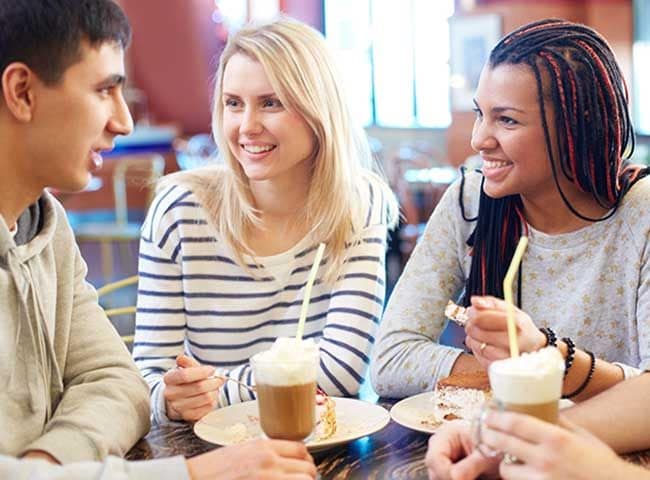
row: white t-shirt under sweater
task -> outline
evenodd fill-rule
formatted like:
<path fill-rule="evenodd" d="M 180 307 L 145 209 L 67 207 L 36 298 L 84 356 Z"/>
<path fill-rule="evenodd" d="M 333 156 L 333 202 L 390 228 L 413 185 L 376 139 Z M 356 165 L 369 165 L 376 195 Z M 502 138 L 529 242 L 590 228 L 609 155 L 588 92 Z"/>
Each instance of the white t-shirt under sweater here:
<path fill-rule="evenodd" d="M 162 191 L 153 202 L 143 228 L 140 251 L 138 300 L 133 357 L 151 388 L 154 421 L 166 421 L 162 376 L 175 365 L 176 355 L 187 353 L 203 364 L 217 367 L 217 373 L 228 375 L 248 384 L 254 384 L 249 362 L 251 356 L 270 347 L 278 336 L 295 336 L 306 281 L 316 253 L 317 242 L 307 237 L 284 253 L 256 259 L 263 268 L 255 268 L 257 278 L 235 263 L 233 254 L 217 236 L 195 194 L 176 184 Z M 324 266 L 319 269 L 312 294 L 303 338 L 313 338 L 320 346 L 320 368 L 318 383 L 329 395 L 355 395 L 362 383 L 369 361 L 369 354 L 383 307 L 385 286 L 384 259 L 387 233 L 385 201 L 379 188 L 369 183 L 364 203 L 368 206 L 361 244 L 350 247 L 338 281 L 332 288 L 321 282 Z M 227 382 L 221 390 L 219 406 L 252 399 L 251 393 L 234 382 Z"/>
<path fill-rule="evenodd" d="M 607 220 L 594 223 L 572 233 L 550 235 L 531 229 L 528 248 L 522 263 L 522 309 L 529 314 L 537 327 L 553 327 L 559 338 L 568 336 L 574 340 L 578 348 L 592 350 L 598 358 L 645 369 L 650 367 L 650 216 L 647 212 L 650 204 L 650 177 L 636 183 L 624 198 L 617 212 Z M 390 299 L 381 324 L 371 366 L 373 386 L 381 396 L 402 397 L 433 389 L 439 379 L 448 375 L 461 350 L 437 343 L 446 322 L 443 311 L 446 303 L 461 291 L 470 270 L 471 260 L 466 242 L 477 224 L 463 220 L 459 204 L 460 179 L 448 189 L 432 216 Z M 467 172 L 463 200 L 467 218 L 475 217 L 478 210 L 481 174 Z"/>

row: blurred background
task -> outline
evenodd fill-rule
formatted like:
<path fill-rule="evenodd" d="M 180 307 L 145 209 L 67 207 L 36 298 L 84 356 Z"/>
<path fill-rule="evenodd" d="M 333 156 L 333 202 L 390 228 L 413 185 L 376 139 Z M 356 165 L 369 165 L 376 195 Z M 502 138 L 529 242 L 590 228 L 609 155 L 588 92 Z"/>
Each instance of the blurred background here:
<path fill-rule="evenodd" d="M 161 174 L 214 162 L 216 151 L 210 136 L 213 79 L 220 53 L 229 35 L 247 22 L 268 20 L 282 13 L 306 22 L 322 32 L 337 58 L 355 117 L 365 126 L 375 155 L 380 160 L 400 201 L 404 218 L 399 230 L 393 234 L 387 260 L 388 286 L 392 288 L 426 221 L 446 187 L 456 178 L 459 166 L 473 161 L 469 140 L 474 117 L 470 104 L 479 73 L 490 49 L 502 35 L 529 21 L 549 17 L 560 17 L 592 26 L 607 38 L 615 52 L 629 86 L 638 138 L 635 161 L 649 163 L 650 151 L 650 0 L 304 0 L 119 0 L 133 26 L 133 42 L 127 53 L 127 99 L 137 126 L 130 136 L 119 139 L 115 150 L 105 157 L 105 165 L 83 193 L 61 196 L 89 265 L 89 279 L 97 286 L 136 274 L 139 229 L 152 194 L 152 185 Z M 133 303 L 134 288 L 130 297 L 117 303 Z"/>

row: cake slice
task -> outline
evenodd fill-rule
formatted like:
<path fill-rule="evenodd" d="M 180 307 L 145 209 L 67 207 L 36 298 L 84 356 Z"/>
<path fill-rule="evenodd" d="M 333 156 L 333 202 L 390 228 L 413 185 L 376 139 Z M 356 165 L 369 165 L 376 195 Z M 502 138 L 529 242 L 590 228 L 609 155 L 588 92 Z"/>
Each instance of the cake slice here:
<path fill-rule="evenodd" d="M 454 303 L 453 301 L 449 300 L 445 308 L 444 313 L 446 317 L 461 326 L 464 327 L 468 320 L 467 309 Z"/>
<path fill-rule="evenodd" d="M 434 404 L 433 413 L 429 418 L 422 420 L 424 424 L 434 428 L 446 421 L 461 419 L 470 420 L 478 414 L 484 402 L 492 396 L 487 372 L 482 370 L 457 374 L 441 379 L 437 384 L 432 400 Z"/>
<path fill-rule="evenodd" d="M 437 385 L 440 388 L 461 388 L 477 390 L 488 392 L 491 390 L 488 374 L 485 370 L 480 370 L 476 371 L 466 372 L 451 375 L 440 380 Z"/>
<path fill-rule="evenodd" d="M 317 416 L 314 438 L 317 441 L 325 440 L 331 437 L 335 434 L 337 429 L 336 412 L 336 408 L 334 400 L 327 395 L 322 390 L 318 389 L 316 396 L 316 418 Z"/>

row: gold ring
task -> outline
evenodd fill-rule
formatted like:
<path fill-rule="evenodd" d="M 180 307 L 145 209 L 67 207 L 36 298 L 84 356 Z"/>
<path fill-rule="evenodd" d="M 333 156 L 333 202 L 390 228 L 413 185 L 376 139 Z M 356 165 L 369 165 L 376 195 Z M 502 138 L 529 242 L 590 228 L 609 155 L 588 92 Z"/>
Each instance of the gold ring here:
<path fill-rule="evenodd" d="M 482 354 L 485 348 L 486 348 L 487 344 L 488 343 L 484 342 L 480 344 L 479 350 Z"/>

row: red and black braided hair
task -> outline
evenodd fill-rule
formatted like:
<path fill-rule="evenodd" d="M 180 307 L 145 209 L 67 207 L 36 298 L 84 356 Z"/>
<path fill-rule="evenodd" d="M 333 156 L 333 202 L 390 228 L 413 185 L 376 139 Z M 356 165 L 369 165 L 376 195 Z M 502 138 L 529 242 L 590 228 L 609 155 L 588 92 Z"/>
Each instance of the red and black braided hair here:
<path fill-rule="evenodd" d="M 648 174 L 648 169 L 630 164 L 628 160 L 634 149 L 634 133 L 628 108 L 628 94 L 625 82 L 614 55 L 607 42 L 601 35 L 587 26 L 560 19 L 546 19 L 525 25 L 505 36 L 492 50 L 488 62 L 490 69 L 502 65 L 528 65 L 536 79 L 537 93 L 548 156 L 556 186 L 564 202 L 573 214 L 584 220 L 595 222 L 611 217 L 616 211 L 623 197 L 635 181 Z M 471 295 L 492 295 L 503 297 L 502 282 L 520 236 L 528 228 L 522 214 L 523 205 L 519 194 L 498 198 L 490 198 L 481 186 L 481 193 L 478 216 L 472 219 L 466 217 L 461 207 L 465 221 L 477 221 L 477 226 L 467 242 L 472 248 L 472 263 L 462 302 L 468 306 Z M 599 205 L 610 210 L 603 218 L 591 218 L 582 214 L 569 202 L 558 181 L 559 174 L 564 176 L 583 192 L 590 194 Z M 553 149 L 545 109 L 545 100 L 552 102 L 555 118 L 557 145 Z M 460 203 L 462 207 L 463 187 L 461 183 Z M 553 151 L 559 152 L 559 159 L 553 158 Z M 521 305 L 521 284 L 518 298 Z"/>

